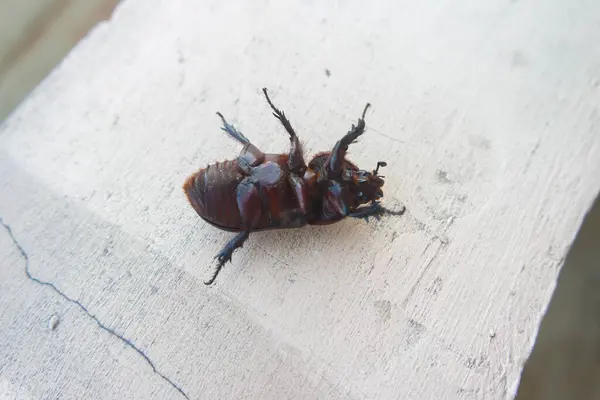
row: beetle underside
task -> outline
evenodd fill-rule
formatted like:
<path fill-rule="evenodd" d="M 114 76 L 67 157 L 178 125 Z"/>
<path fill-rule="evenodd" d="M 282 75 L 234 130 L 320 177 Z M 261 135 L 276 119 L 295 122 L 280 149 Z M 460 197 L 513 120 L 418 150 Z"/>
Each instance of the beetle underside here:
<path fill-rule="evenodd" d="M 222 130 L 244 146 L 235 163 L 227 162 L 210 166 L 189 177 L 184 184 L 184 190 L 192 206 L 206 222 L 224 231 L 238 232 L 215 257 L 217 261 L 211 278 L 204 283 L 211 285 L 226 262 L 230 261 L 235 250 L 241 248 L 252 232 L 273 229 L 298 228 L 307 225 L 321 225 L 335 223 L 347 217 L 364 219 L 368 221 L 371 216 L 377 219 L 383 214 L 402 215 L 405 210 L 392 211 L 383 207 L 378 201 L 383 195 L 384 176 L 379 175 L 379 168 L 388 165 L 380 160 L 373 171 L 360 170 L 345 158 L 349 145 L 355 142 L 364 133 L 365 125 L 364 118 L 370 104 L 366 105 L 358 123 L 336 143 L 331 152 L 317 154 L 309 164 L 305 163 L 302 148 L 297 135 L 283 112 L 276 108 L 263 87 L 264 95 L 275 116 L 283 125 L 290 137 L 290 152 L 284 155 L 265 155 L 218 112 L 223 124 Z"/>

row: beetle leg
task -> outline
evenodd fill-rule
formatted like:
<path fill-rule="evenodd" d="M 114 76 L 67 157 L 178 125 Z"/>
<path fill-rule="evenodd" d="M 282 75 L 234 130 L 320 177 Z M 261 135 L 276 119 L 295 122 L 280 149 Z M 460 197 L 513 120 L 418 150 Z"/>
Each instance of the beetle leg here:
<path fill-rule="evenodd" d="M 220 112 L 216 114 L 221 118 L 223 125 L 222 129 L 239 142 L 243 144 L 244 146 L 238 158 L 240 170 L 248 176 L 251 172 L 251 168 L 258 165 L 264 161 L 264 153 L 251 143 L 248 138 L 236 129 L 233 125 L 229 124 Z"/>
<path fill-rule="evenodd" d="M 384 207 L 378 202 L 373 202 L 370 206 L 358 208 L 357 210 L 347 215 L 350 217 L 357 218 L 361 218 L 368 222 L 370 216 L 374 216 L 378 221 L 383 214 L 399 215 L 397 216 L 403 215 L 406 209 L 403 207 L 397 211 L 393 211 L 388 209 Z"/>
<path fill-rule="evenodd" d="M 299 228 L 305 226 L 308 222 L 305 213 L 300 209 L 292 209 L 294 210 L 289 210 L 282 213 L 282 218 L 283 222 L 282 227 L 287 228 Z"/>
<path fill-rule="evenodd" d="M 357 218 L 361 218 L 368 222 L 369 217 L 375 217 L 378 221 L 383 214 L 387 211 L 377 202 L 373 202 L 370 206 L 360 208 L 353 212 L 348 214 L 349 217 Z"/>
<path fill-rule="evenodd" d="M 237 187 L 237 203 L 239 212 L 242 218 L 243 223 L 247 230 L 256 226 L 260 221 L 262 217 L 262 212 L 264 208 L 264 201 L 263 196 L 260 195 L 260 187 L 258 182 L 251 176 L 242 180 Z"/>
<path fill-rule="evenodd" d="M 348 215 L 349 209 L 343 197 L 343 190 L 340 184 L 336 182 L 330 185 L 327 189 L 323 197 L 322 212 L 322 218 L 329 221 L 340 220 Z"/>
<path fill-rule="evenodd" d="M 212 284 L 220 271 L 226 262 L 231 260 L 233 252 L 237 249 L 242 247 L 244 242 L 248 238 L 251 231 L 260 221 L 263 214 L 264 204 L 264 200 L 260 190 L 260 183 L 255 176 L 249 176 L 241 181 L 237 188 L 237 197 L 238 209 L 243 220 L 244 230 L 234 237 L 215 257 L 218 261 L 214 272 L 210 280 L 205 281 L 206 286 Z"/>
<path fill-rule="evenodd" d="M 271 101 L 267 93 L 267 89 L 263 87 L 263 92 L 269 105 L 273 109 L 273 114 L 283 125 L 290 137 L 291 146 L 289 155 L 288 166 L 291 171 L 296 174 L 302 176 L 307 168 L 303 155 L 303 149 L 298 137 L 284 113 L 284 112 L 275 107 Z"/>
<path fill-rule="evenodd" d="M 251 143 L 247 143 L 243 148 L 238 157 L 238 164 L 240 168 L 244 174 L 249 175 L 252 173 L 252 168 L 257 166 L 264 162 L 265 157 L 264 153 L 257 148 Z"/>
<path fill-rule="evenodd" d="M 361 118 L 359 118 L 356 126 L 353 124 L 350 131 L 341 138 L 335 145 L 327 161 L 328 177 L 331 178 L 339 177 L 342 172 L 342 167 L 348 148 L 351 143 L 355 143 L 356 139 L 364 133 L 365 126 L 365 122 L 364 120 L 366 112 L 370 105 L 371 104 L 367 103 L 362 114 Z"/>
<path fill-rule="evenodd" d="M 232 125 L 228 123 L 221 113 L 217 111 L 217 115 L 221 118 L 223 125 L 222 130 L 226 132 L 233 138 L 241 143 L 245 145 L 250 143 L 249 139 L 248 139 Z"/>
<path fill-rule="evenodd" d="M 299 209 L 303 214 L 307 214 L 307 201 L 306 184 L 302 178 L 298 176 L 293 174 L 288 174 L 288 181 L 294 191 L 298 204 Z"/>
<path fill-rule="evenodd" d="M 215 280 L 220 271 L 227 261 L 231 261 L 232 255 L 235 250 L 239 248 L 243 247 L 244 242 L 248 239 L 250 232 L 248 231 L 243 231 L 236 235 L 233 239 L 229 241 L 226 245 L 215 257 L 217 260 L 217 264 L 210 279 L 204 282 L 207 285 L 211 285 Z"/>

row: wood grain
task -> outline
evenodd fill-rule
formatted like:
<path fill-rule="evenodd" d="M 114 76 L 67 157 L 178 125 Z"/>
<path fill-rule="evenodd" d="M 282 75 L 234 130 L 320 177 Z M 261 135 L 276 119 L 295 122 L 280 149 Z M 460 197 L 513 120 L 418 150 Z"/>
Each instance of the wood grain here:
<path fill-rule="evenodd" d="M 511 399 L 563 261 L 583 217 L 600 187 L 599 80 L 597 2 L 547 4 L 541 1 L 395 2 L 249 2 L 128 0 L 119 6 L 111 22 L 94 29 L 2 126 L 0 133 L 0 215 L 28 256 L 31 274 L 87 308 L 88 313 L 53 290 L 26 278 L 23 259 L 5 231 L 1 235 L 0 301 L 8 307 L 0 322 L 0 359 L 9 360 L 0 375 L 21 397 L 102 398 L 183 398 L 178 388 L 189 398 L 458 399 Z M 329 148 L 354 124 L 366 101 L 372 104 L 364 137 L 350 149 L 350 158 L 362 167 L 387 160 L 384 203 L 391 208 L 406 205 L 406 215 L 374 222 L 348 221 L 336 226 L 254 234 L 221 273 L 215 287 L 203 286 L 213 256 L 232 236 L 203 224 L 186 202 L 181 187 L 187 175 L 213 161 L 231 158 L 241 149 L 220 131 L 219 110 L 265 152 L 286 149 L 289 141 L 259 92 L 264 86 L 295 127 L 309 154 Z M 62 320 L 55 330 L 46 330 L 54 314 Z M 94 317 L 113 333 L 100 329 Z M 137 350 L 148 357 L 158 374 Z"/>

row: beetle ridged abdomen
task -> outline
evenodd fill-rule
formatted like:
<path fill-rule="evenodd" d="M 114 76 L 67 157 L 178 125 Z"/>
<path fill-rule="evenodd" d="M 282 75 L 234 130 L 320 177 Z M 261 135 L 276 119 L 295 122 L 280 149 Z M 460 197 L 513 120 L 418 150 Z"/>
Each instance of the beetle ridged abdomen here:
<path fill-rule="evenodd" d="M 212 224 L 224 230 L 237 231 L 241 230 L 242 222 L 237 203 L 236 191 L 239 181 L 243 178 L 238 169 L 237 160 L 229 161 L 218 162 L 198 171 L 187 179 L 183 187 L 189 201 L 200 217 Z"/>

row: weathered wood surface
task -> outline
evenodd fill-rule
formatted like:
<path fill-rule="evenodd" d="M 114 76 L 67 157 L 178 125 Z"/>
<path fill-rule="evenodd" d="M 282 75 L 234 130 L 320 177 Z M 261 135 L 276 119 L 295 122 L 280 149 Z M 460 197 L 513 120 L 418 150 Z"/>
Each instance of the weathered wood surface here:
<path fill-rule="evenodd" d="M 511 399 L 563 260 L 584 214 L 600 187 L 599 81 L 600 71 L 598 2 L 491 1 L 416 3 L 351 1 L 336 5 L 317 2 L 183 1 L 127 0 L 110 21 L 92 32 L 9 118 L 0 131 L 0 213 L 5 229 L 0 230 L 0 391 L 8 398 L 184 398 L 203 398 Z M 260 95 L 264 85 L 292 122 L 310 154 L 330 147 L 355 122 L 366 101 L 372 102 L 364 138 L 351 148 L 351 159 L 368 167 L 387 160 L 386 205 L 407 207 L 406 215 L 377 222 L 347 221 L 332 227 L 254 234 L 210 288 L 202 284 L 214 255 L 231 236 L 205 225 L 186 203 L 180 186 L 187 175 L 210 162 L 234 157 L 240 148 L 223 134 L 215 111 L 221 111 L 264 151 L 286 150 L 289 140 Z M 24 274 L 27 259 L 32 279 Z"/>

